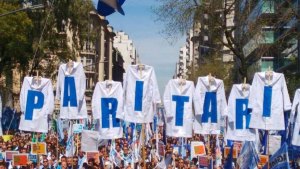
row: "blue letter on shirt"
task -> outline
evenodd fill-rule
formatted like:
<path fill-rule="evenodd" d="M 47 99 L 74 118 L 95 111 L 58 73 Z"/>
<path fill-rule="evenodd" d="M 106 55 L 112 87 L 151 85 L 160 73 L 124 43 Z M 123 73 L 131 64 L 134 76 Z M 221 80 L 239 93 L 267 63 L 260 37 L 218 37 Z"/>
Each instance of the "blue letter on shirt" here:
<path fill-rule="evenodd" d="M 142 107 L 143 93 L 143 88 L 144 82 L 142 81 L 136 81 L 135 96 L 135 101 L 134 110 L 137 111 L 142 111 Z"/>
<path fill-rule="evenodd" d="M 32 120 L 33 118 L 33 110 L 36 109 L 41 109 L 43 107 L 44 101 L 44 94 L 42 92 L 38 91 L 28 90 L 26 106 L 25 115 L 25 120 Z"/>
<path fill-rule="evenodd" d="M 120 120 L 116 118 L 116 113 L 118 105 L 118 102 L 116 98 L 101 98 L 101 104 L 102 120 L 102 128 L 107 128 L 111 127 L 109 125 L 110 120 L 109 115 L 113 115 L 112 116 L 113 127 L 120 127 Z"/>
<path fill-rule="evenodd" d="M 265 86 L 264 89 L 263 105 L 263 117 L 270 117 L 271 115 L 271 110 L 272 94 L 272 86 Z"/>
<path fill-rule="evenodd" d="M 211 118 L 211 123 L 217 123 L 217 103 L 216 92 L 206 92 L 205 96 L 204 105 L 203 109 L 202 122 L 207 123 L 208 123 L 208 119 Z"/>
<path fill-rule="evenodd" d="M 249 127 L 249 124 L 251 115 L 248 111 L 248 99 L 236 99 L 236 129 L 243 129 L 243 123 L 244 125 L 243 117 L 246 116 L 246 129 L 250 128 Z"/>
<path fill-rule="evenodd" d="M 184 106 L 184 102 L 189 102 L 189 97 L 187 96 L 183 96 L 173 95 L 171 100 L 176 102 L 176 107 L 175 122 L 175 126 L 183 126 L 183 122 Z"/>
<path fill-rule="evenodd" d="M 76 92 L 75 81 L 74 77 L 67 76 L 65 77 L 64 88 L 63 103 L 63 107 L 67 107 L 69 104 L 70 101 L 70 107 L 77 107 L 77 99 Z"/>

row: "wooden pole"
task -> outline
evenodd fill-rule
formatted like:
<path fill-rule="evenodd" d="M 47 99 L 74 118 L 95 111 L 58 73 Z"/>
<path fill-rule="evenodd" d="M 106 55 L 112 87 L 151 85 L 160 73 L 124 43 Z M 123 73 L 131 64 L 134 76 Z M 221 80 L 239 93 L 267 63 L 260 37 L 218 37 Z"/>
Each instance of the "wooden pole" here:
<path fill-rule="evenodd" d="M 142 124 L 141 137 L 142 137 L 141 141 L 140 145 L 141 143 L 142 153 L 142 157 L 143 165 L 143 169 L 146 169 L 146 164 L 145 149 L 144 143 L 145 141 L 145 124 Z"/>

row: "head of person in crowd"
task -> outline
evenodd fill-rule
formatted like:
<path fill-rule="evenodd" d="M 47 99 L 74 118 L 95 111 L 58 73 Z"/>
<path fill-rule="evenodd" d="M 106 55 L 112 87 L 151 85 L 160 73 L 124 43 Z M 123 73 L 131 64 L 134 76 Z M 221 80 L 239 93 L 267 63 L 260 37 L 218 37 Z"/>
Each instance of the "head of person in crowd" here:
<path fill-rule="evenodd" d="M 63 162 L 67 162 L 67 157 L 66 156 L 62 156 L 61 159 L 61 164 Z"/>
<path fill-rule="evenodd" d="M 61 163 L 61 168 L 63 169 L 67 169 L 68 167 L 67 168 L 67 163 L 68 162 L 64 161 L 62 162 Z"/>
<path fill-rule="evenodd" d="M 1 162 L 0 165 L 0 169 L 6 169 L 6 165 L 5 162 Z"/>
<path fill-rule="evenodd" d="M 48 169 L 49 163 L 48 164 L 48 159 L 46 158 L 47 159 L 43 159 L 43 164 L 42 162 L 43 168 L 44 169 Z"/>
<path fill-rule="evenodd" d="M 78 156 L 73 156 L 73 167 L 76 168 L 78 167 Z"/>
<path fill-rule="evenodd" d="M 123 152 L 124 156 L 128 156 L 130 152 L 128 146 L 124 146 L 123 148 Z"/>
<path fill-rule="evenodd" d="M 72 157 L 68 157 L 67 160 L 67 166 L 68 168 L 72 168 L 73 164 L 73 158 Z"/>
<path fill-rule="evenodd" d="M 95 160 L 94 158 L 90 158 L 89 160 L 88 158 L 88 166 L 94 166 Z"/>

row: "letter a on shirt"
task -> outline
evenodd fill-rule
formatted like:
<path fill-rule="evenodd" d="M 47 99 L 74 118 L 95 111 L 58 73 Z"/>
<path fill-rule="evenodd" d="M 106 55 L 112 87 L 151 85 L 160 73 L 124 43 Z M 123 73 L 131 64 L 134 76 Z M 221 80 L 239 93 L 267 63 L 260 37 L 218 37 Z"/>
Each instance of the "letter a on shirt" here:
<path fill-rule="evenodd" d="M 78 62 L 73 62 L 72 68 L 67 66 L 69 65 L 65 64 L 60 65 L 57 79 L 56 98 L 58 100 L 60 100 L 60 118 L 65 119 L 83 119 L 87 118 L 87 112 L 85 96 L 86 84 L 86 78 L 83 67 L 82 63 Z"/>

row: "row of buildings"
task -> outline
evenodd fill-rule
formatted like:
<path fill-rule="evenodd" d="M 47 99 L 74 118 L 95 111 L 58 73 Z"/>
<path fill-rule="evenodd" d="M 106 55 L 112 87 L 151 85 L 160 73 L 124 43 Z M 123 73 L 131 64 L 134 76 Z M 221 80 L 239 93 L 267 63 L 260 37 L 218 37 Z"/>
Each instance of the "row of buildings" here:
<path fill-rule="evenodd" d="M 234 27 L 233 36 L 236 43 L 234 47 L 240 50 L 249 63 L 248 72 L 248 77 L 252 77 L 253 73 L 259 71 L 265 71 L 269 69 L 280 72 L 298 73 L 300 70 L 300 62 L 299 55 L 300 45 L 298 42 L 300 29 L 299 14 L 300 0 L 223 0 L 219 2 L 220 7 L 214 8 L 213 15 L 220 16 L 220 20 L 225 21 L 226 29 L 230 29 Z M 193 71 L 203 64 L 205 64 L 204 60 L 213 53 L 218 53 L 218 59 L 223 61 L 224 64 L 239 64 L 231 50 L 214 38 L 218 37 L 226 43 L 224 31 L 213 31 L 210 26 L 213 19 L 211 10 L 206 13 L 204 9 L 197 16 L 191 29 L 187 33 L 187 37 L 185 45 L 180 50 L 179 59 L 176 65 L 176 70 L 174 76 L 190 77 L 193 73 Z M 232 11 L 224 15 L 225 8 L 229 11 L 227 6 L 232 5 Z M 203 0 L 200 5 L 206 5 L 212 2 Z"/>
<path fill-rule="evenodd" d="M 74 36 L 69 22 L 64 21 L 63 28 L 57 32 L 67 40 L 67 47 L 75 57 L 73 57 L 74 61 L 82 63 L 85 71 L 86 79 L 86 97 L 88 112 L 91 113 L 91 103 L 93 91 L 95 86 L 98 81 L 111 80 L 123 82 L 124 73 L 126 72 L 128 65 L 136 64 L 139 59 L 136 49 L 134 46 L 133 42 L 125 32 L 121 31 L 114 32 L 112 25 L 110 27 L 108 20 L 94 11 L 89 12 L 90 18 L 90 29 L 93 29 L 93 32 L 96 32 L 94 36 L 80 41 L 83 41 L 83 45 L 79 49 L 75 47 L 75 42 L 71 36 Z M 20 110 L 19 103 L 19 99 L 22 82 L 22 73 L 16 68 L 13 72 L 13 100 L 10 106 L 14 107 L 16 110 Z M 56 86 L 56 78 L 59 65 L 64 63 L 56 57 L 54 53 L 49 53 L 46 59 L 42 60 L 40 64 L 47 68 L 47 64 L 49 64 L 49 58 L 55 58 L 50 60 L 52 65 L 54 65 L 54 70 L 50 78 L 52 78 L 53 86 Z M 59 110 L 59 102 L 56 100 L 56 110 Z M 43 75 L 43 71 L 48 71 L 40 69 L 40 75 Z"/>

